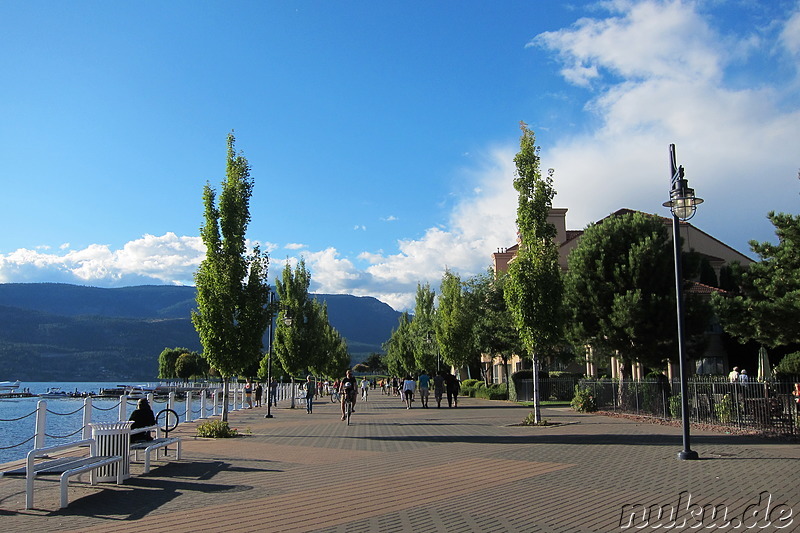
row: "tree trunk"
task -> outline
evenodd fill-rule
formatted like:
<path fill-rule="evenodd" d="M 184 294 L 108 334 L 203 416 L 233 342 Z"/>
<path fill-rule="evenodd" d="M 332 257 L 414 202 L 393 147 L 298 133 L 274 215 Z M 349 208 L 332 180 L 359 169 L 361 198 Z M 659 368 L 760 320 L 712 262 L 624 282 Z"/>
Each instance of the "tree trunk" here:
<path fill-rule="evenodd" d="M 628 385 L 626 381 L 627 377 L 627 365 L 624 361 L 620 361 L 619 367 L 618 402 L 620 408 L 625 409 L 628 403 L 627 396 Z"/>
<path fill-rule="evenodd" d="M 535 352 L 532 356 L 532 397 L 533 403 L 534 423 L 538 425 L 541 423 L 541 411 L 539 393 L 539 362 L 538 357 Z"/>
<path fill-rule="evenodd" d="M 223 377 L 223 398 L 221 418 L 222 421 L 227 422 L 228 418 L 228 405 L 229 385 L 229 381 L 228 377 Z"/>

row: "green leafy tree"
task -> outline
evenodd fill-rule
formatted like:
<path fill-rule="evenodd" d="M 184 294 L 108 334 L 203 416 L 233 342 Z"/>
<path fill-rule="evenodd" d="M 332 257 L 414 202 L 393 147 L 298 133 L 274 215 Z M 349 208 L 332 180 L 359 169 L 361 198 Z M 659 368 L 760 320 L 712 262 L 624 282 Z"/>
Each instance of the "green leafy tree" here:
<path fill-rule="evenodd" d="M 362 363 L 369 369 L 370 372 L 376 373 L 381 372 L 387 370 L 381 354 L 372 352 Z"/>
<path fill-rule="evenodd" d="M 520 239 L 518 255 L 509 265 L 505 296 L 512 317 L 526 350 L 533 357 L 533 384 L 534 422 L 538 424 L 541 420 L 538 386 L 538 371 L 541 355 L 550 351 L 563 340 L 563 327 L 562 302 L 563 287 L 560 268 L 558 262 L 558 250 L 554 240 L 556 233 L 555 226 L 547 221 L 555 194 L 551 171 L 544 177 L 540 171 L 539 149 L 535 144 L 535 134 L 522 122 L 521 129 L 520 152 L 515 156 L 516 172 L 514 186 L 518 193 L 517 226 Z"/>
<path fill-rule="evenodd" d="M 175 363 L 175 372 L 178 378 L 185 380 L 189 380 L 193 377 L 203 375 L 203 367 L 199 361 L 200 357 L 199 354 L 186 352 L 181 354 L 180 354 Z"/>
<path fill-rule="evenodd" d="M 159 372 L 158 377 L 161 379 L 171 379 L 179 377 L 176 371 L 176 363 L 181 354 L 190 353 L 190 350 L 185 348 L 175 347 L 177 348 L 165 348 L 158 357 L 159 365 Z"/>
<path fill-rule="evenodd" d="M 568 257 L 569 269 L 565 278 L 566 306 L 570 313 L 569 334 L 575 345 L 591 345 L 596 352 L 614 354 L 620 361 L 623 380 L 630 376 L 630 364 L 639 362 L 650 368 L 661 369 L 667 360 L 677 359 L 674 278 L 674 263 L 671 243 L 662 218 L 642 213 L 631 213 L 605 219 L 600 223 L 587 227 L 578 245 Z M 709 307 L 704 301 L 685 292 L 686 302 L 687 349 L 699 353 L 709 316 Z M 694 273 L 684 271 L 690 278 Z M 623 389 L 620 398 L 625 398 Z"/>
<path fill-rule="evenodd" d="M 418 284 L 415 303 L 415 313 L 411 324 L 410 333 L 413 340 L 413 350 L 415 366 L 409 371 L 413 373 L 424 369 L 429 370 L 435 368 L 437 360 L 435 330 L 435 311 L 434 307 L 435 293 L 428 283 L 422 285 Z"/>
<path fill-rule="evenodd" d="M 386 352 L 385 360 L 389 373 L 393 375 L 398 376 L 413 372 L 416 368 L 416 364 L 414 356 L 414 342 L 411 328 L 412 320 L 410 316 L 407 312 L 403 312 L 398 320 L 398 327 L 392 331 L 390 338 L 385 342 L 383 347 Z"/>
<path fill-rule="evenodd" d="M 471 307 L 476 310 L 476 318 L 473 324 L 472 336 L 479 352 L 490 355 L 490 361 L 485 371 L 485 380 L 488 384 L 491 367 L 491 362 L 495 357 L 499 357 L 505 369 L 506 377 L 510 379 L 509 358 L 515 353 L 523 353 L 524 347 L 521 342 L 519 334 L 515 326 L 505 298 L 505 287 L 508 277 L 506 273 L 499 272 L 495 274 L 491 270 L 483 274 L 473 277 L 468 281 Z"/>
<path fill-rule="evenodd" d="M 235 137 L 229 133 L 227 141 L 226 179 L 223 183 L 218 206 L 215 191 L 208 183 L 203 190 L 204 222 L 200 234 L 206 247 L 206 255 L 195 275 L 197 308 L 192 314 L 192 321 L 199 334 L 205 360 L 219 372 L 223 380 L 224 392 L 227 396 L 229 378 L 258 361 L 261 356 L 263 335 L 269 320 L 267 305 L 268 286 L 267 281 L 268 256 L 256 247 L 248 257 L 245 236 L 250 219 L 249 204 L 253 188 L 249 165 L 245 157 L 234 151 Z M 223 403 L 222 419 L 227 421 L 227 404 Z"/>
<path fill-rule="evenodd" d="M 315 375 L 333 377 L 341 377 L 350 365 L 350 357 L 346 342 L 339 332 L 330 323 L 326 304 L 313 299 L 312 303 L 314 308 L 316 329 L 313 334 L 320 339 L 317 342 L 319 347 L 316 351 L 317 356 L 309 367 Z"/>
<path fill-rule="evenodd" d="M 477 314 L 466 288 L 457 274 L 447 270 L 442 279 L 439 303 L 435 316 L 436 339 L 442 360 L 453 367 L 460 368 L 478 360 L 480 355 L 473 333 L 474 326 Z"/>
<path fill-rule="evenodd" d="M 278 295 L 281 309 L 275 333 L 274 352 L 284 370 L 290 375 L 293 385 L 295 377 L 309 370 L 316 374 L 325 375 L 338 370 L 346 359 L 349 365 L 346 345 L 336 330 L 329 325 L 326 306 L 309 297 L 308 289 L 310 285 L 311 277 L 303 259 L 296 264 L 294 269 L 287 263 L 283 270 L 281 279 L 276 280 L 276 291 Z M 287 324 L 286 317 L 291 318 L 291 323 Z"/>
<path fill-rule="evenodd" d="M 800 376 L 800 352 L 794 352 L 784 356 L 775 368 L 775 374 L 784 374 L 794 376 Z"/>
<path fill-rule="evenodd" d="M 800 216 L 771 212 L 767 215 L 776 229 L 779 244 L 750 242 L 751 250 L 760 257 L 760 261 L 752 264 L 746 270 L 734 269 L 738 273 L 740 292 L 731 296 L 716 294 L 712 295 L 712 302 L 725 331 L 742 343 L 752 340 L 768 347 L 784 346 L 800 342 Z"/>

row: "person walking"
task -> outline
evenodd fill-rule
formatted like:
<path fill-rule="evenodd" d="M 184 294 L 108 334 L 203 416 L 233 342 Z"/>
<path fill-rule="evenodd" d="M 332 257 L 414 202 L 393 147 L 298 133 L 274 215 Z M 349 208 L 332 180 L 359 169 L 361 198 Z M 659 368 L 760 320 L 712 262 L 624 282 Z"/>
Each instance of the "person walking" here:
<path fill-rule="evenodd" d="M 448 373 L 445 377 L 445 383 L 447 395 L 448 407 L 458 407 L 458 394 L 460 390 L 460 385 L 458 379 L 453 375 Z"/>
<path fill-rule="evenodd" d="M 404 400 L 407 406 L 407 409 L 411 409 L 411 405 L 413 401 L 413 397 L 416 385 L 415 380 L 408 374 L 403 382 L 402 388 L 403 392 Z"/>
<path fill-rule="evenodd" d="M 361 385 L 361 397 L 363 401 L 367 401 L 369 391 L 370 387 L 370 382 L 365 376 L 362 380 Z"/>
<path fill-rule="evenodd" d="M 419 394 L 423 408 L 428 408 L 429 391 L 430 381 L 430 377 L 424 369 L 418 378 L 419 386 Z"/>
<path fill-rule="evenodd" d="M 244 388 L 245 400 L 248 405 L 248 409 L 253 409 L 253 400 L 252 396 L 253 390 L 253 386 L 250 378 L 247 378 Z"/>
<path fill-rule="evenodd" d="M 313 401 L 316 391 L 316 385 L 312 380 L 312 376 L 308 374 L 305 389 L 306 395 L 305 393 L 306 406 L 307 414 L 312 414 L 313 406 Z"/>
<path fill-rule="evenodd" d="M 256 385 L 255 392 L 255 405 L 256 407 L 260 407 L 261 405 L 263 393 L 263 388 L 260 382 Z"/>
<path fill-rule="evenodd" d="M 444 393 L 445 383 L 444 371 L 440 370 L 433 379 L 434 385 L 434 397 L 437 404 L 437 408 L 440 408 L 442 399 Z"/>
<path fill-rule="evenodd" d="M 267 401 L 272 402 L 272 406 L 277 407 L 277 394 L 278 382 L 273 376 L 268 386 L 268 396 Z"/>

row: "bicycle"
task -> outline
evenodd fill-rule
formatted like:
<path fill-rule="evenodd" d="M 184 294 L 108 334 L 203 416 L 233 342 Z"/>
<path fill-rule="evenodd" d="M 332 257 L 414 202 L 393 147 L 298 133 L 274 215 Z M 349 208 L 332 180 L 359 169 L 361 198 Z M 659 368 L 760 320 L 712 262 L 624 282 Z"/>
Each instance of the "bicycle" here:
<path fill-rule="evenodd" d="M 330 392 L 330 399 L 332 403 L 338 403 L 340 400 L 340 396 L 339 391 L 335 390 Z"/>
<path fill-rule="evenodd" d="M 350 418 L 353 411 L 354 402 L 349 395 L 345 395 L 344 408 L 346 421 L 348 426 L 350 425 Z"/>

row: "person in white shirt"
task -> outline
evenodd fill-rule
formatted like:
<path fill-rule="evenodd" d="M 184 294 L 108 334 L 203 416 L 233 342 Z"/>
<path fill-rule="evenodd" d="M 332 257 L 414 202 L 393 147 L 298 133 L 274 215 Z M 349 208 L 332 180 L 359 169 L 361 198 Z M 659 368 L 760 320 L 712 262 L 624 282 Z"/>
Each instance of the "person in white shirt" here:
<path fill-rule="evenodd" d="M 409 375 L 407 375 L 403 383 L 402 389 L 407 407 L 407 409 L 411 409 L 411 404 L 413 401 L 413 397 L 416 386 L 416 381 Z"/>
<path fill-rule="evenodd" d="M 361 386 L 362 400 L 367 401 L 368 392 L 369 390 L 370 384 L 369 380 L 365 377 L 362 379 Z"/>

